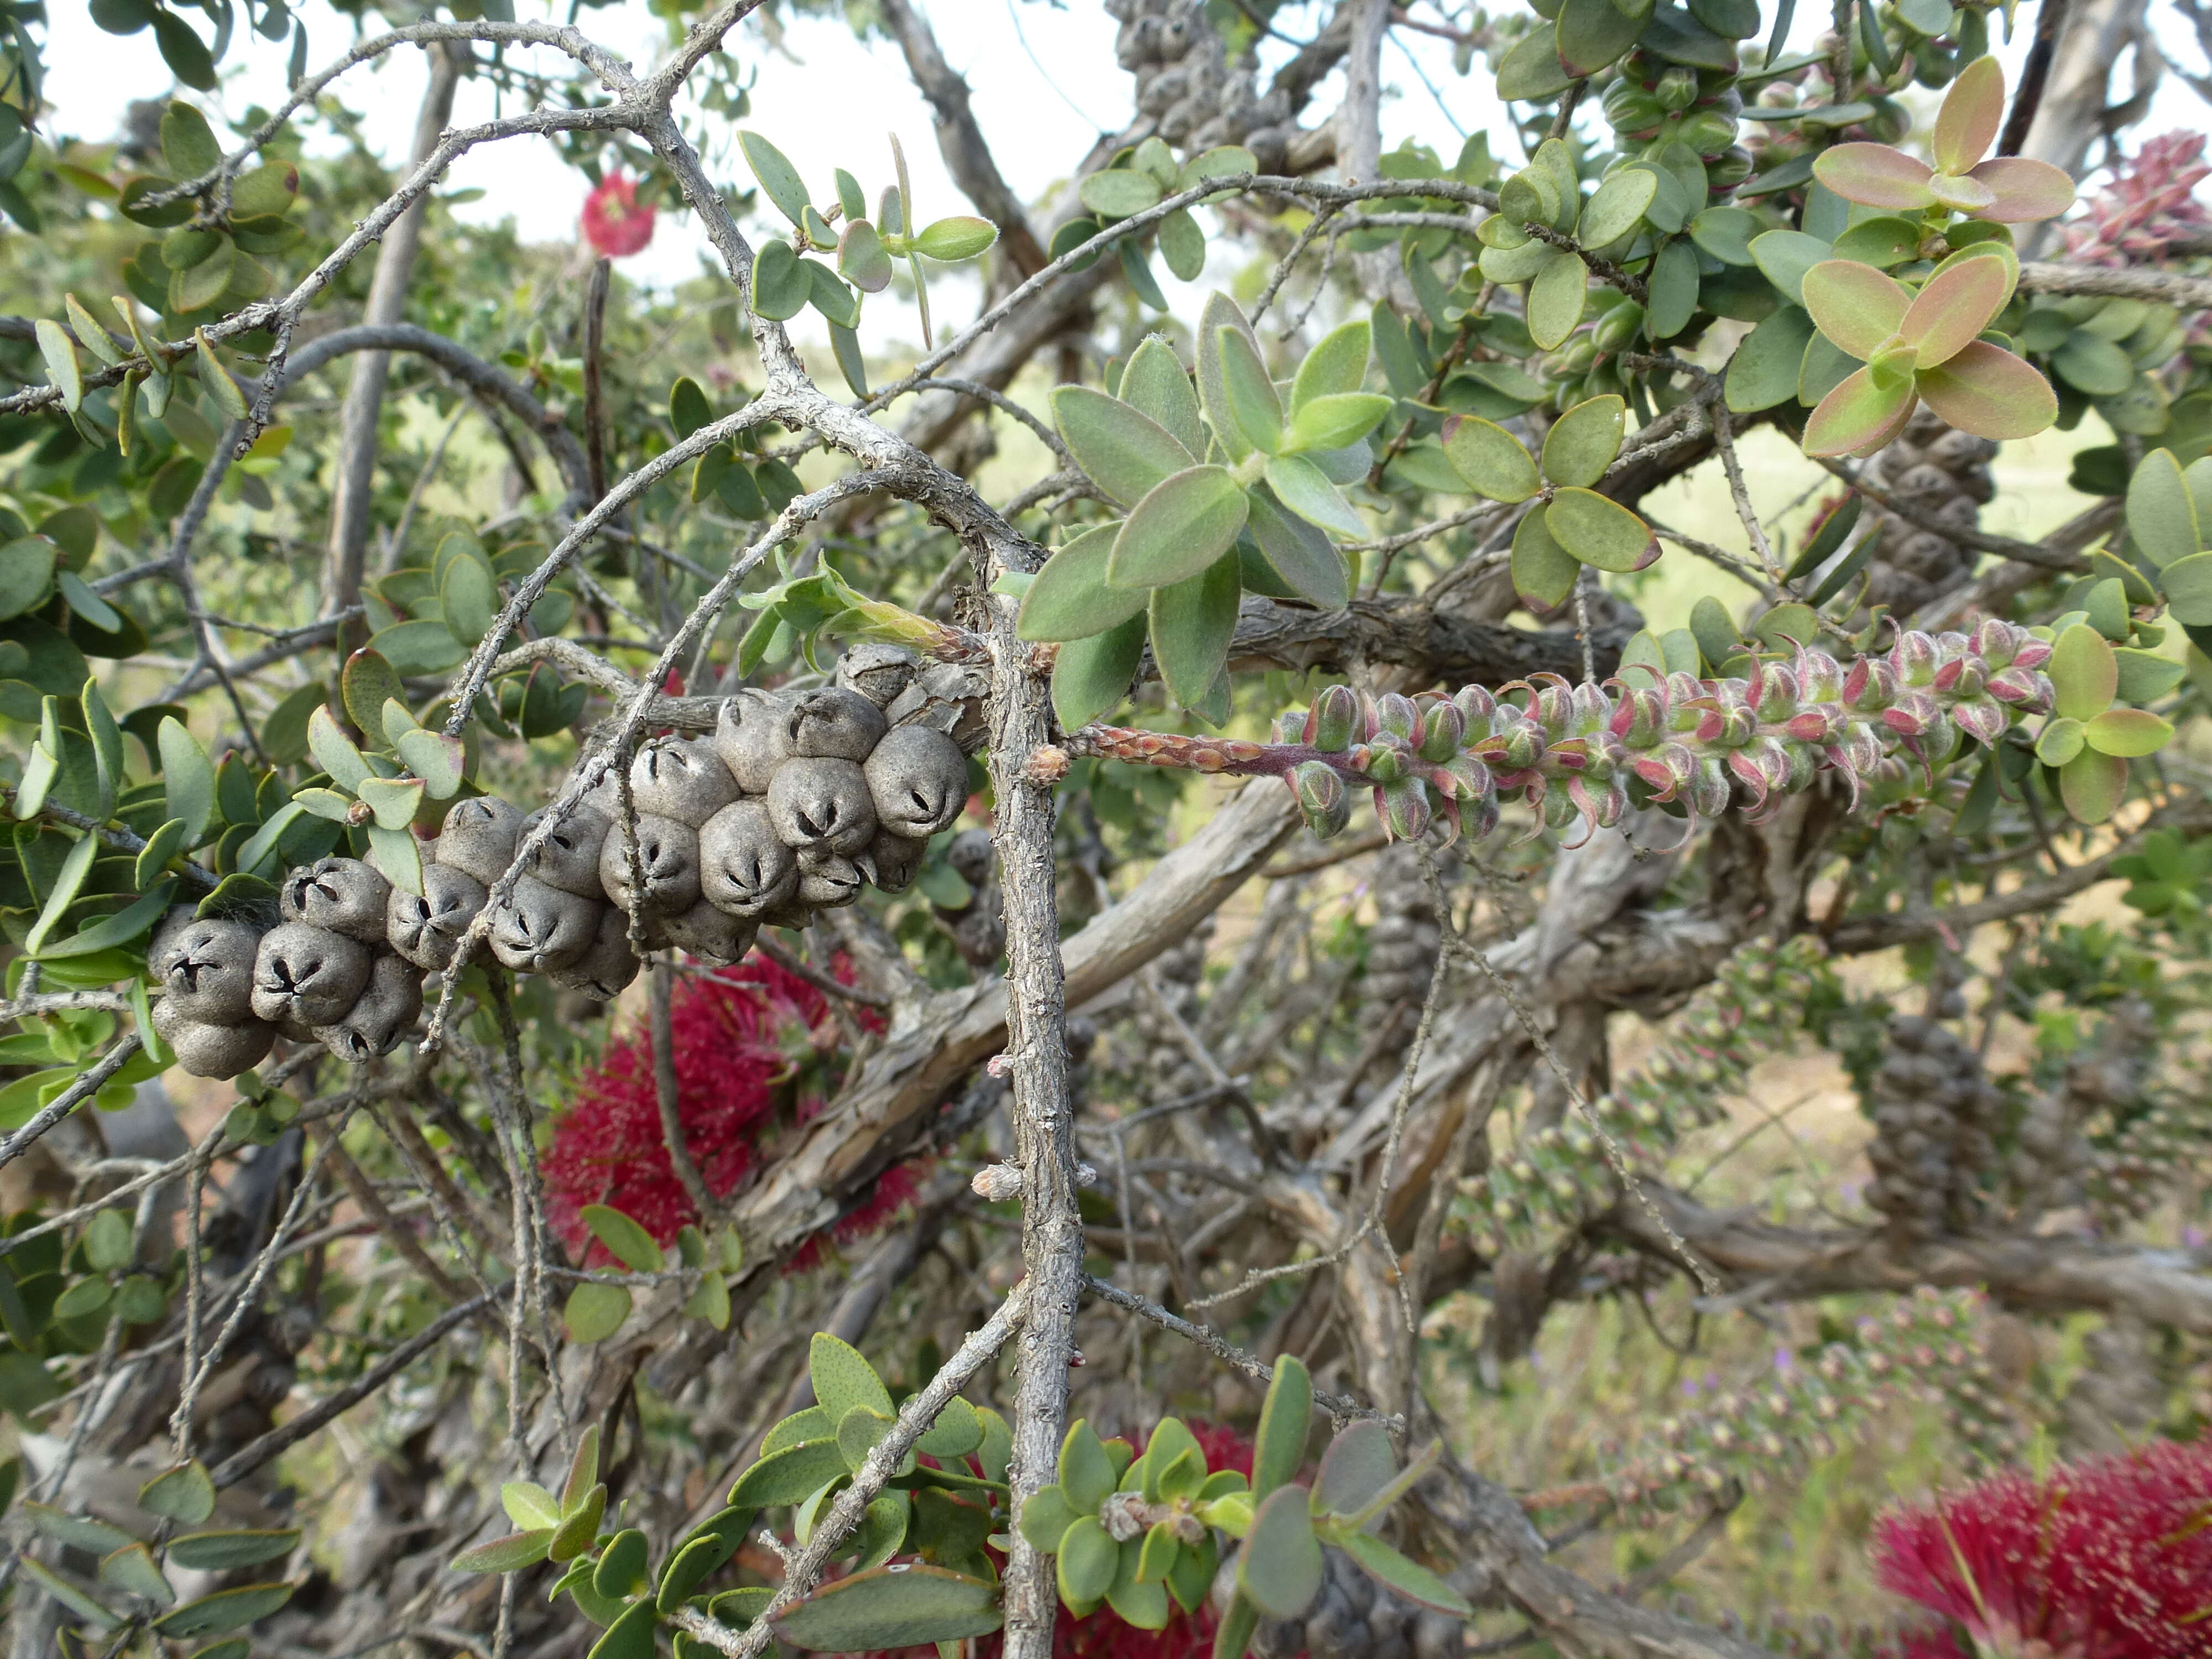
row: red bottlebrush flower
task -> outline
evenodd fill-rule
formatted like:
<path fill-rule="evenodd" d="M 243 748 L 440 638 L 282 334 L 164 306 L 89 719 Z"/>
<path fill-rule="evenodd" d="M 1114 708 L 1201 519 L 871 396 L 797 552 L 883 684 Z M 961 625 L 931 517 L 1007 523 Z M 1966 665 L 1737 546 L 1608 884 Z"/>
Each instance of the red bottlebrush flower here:
<path fill-rule="evenodd" d="M 710 976 L 685 976 L 675 986 L 671 1009 L 679 1119 L 708 1190 L 720 1199 L 734 1190 L 753 1168 L 753 1146 L 778 1121 L 798 1121 L 819 1106 L 841 1036 L 823 992 L 757 956 Z M 542 1159 L 549 1218 L 556 1234 L 577 1251 L 590 1241 L 580 1213 L 586 1205 L 607 1204 L 629 1215 L 664 1245 L 697 1216 L 670 1162 L 660 1124 L 649 1033 L 638 1030 L 610 1042 L 598 1064 L 584 1073 Z M 883 1222 L 912 1194 L 911 1176 L 894 1169 L 837 1229 L 840 1237 L 852 1237 Z M 605 1260 L 605 1249 L 592 1244 L 592 1257 Z"/>
<path fill-rule="evenodd" d="M 2203 1659 L 2212 1653 L 2212 1441 L 2187 1444 L 2160 1443 L 2137 1452 L 2057 1467 L 2044 1480 L 2014 1471 L 1976 1484 L 1926 1507 L 1893 1511 L 1878 1521 L 1872 1550 L 1877 1577 L 1884 1587 L 1950 1620 L 1951 1631 L 1918 1632 L 1907 1646 L 1914 1659 L 1970 1659 L 1970 1655 L 2065 1659 Z"/>
<path fill-rule="evenodd" d="M 643 250 L 652 241 L 656 212 L 650 205 L 641 206 L 636 201 L 636 181 L 618 172 L 609 176 L 587 196 L 582 211 L 582 231 L 586 240 L 596 252 L 612 258 L 629 257 Z"/>

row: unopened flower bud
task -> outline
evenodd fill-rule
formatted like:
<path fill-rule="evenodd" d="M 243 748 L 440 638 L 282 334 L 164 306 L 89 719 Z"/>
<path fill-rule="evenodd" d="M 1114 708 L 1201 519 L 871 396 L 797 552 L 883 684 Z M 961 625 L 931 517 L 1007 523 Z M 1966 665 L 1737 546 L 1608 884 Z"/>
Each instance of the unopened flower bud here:
<path fill-rule="evenodd" d="M 1400 694 L 1388 693 L 1376 699 L 1374 705 L 1374 735 L 1395 738 L 1410 743 L 1413 740 L 1419 724 L 1419 714 L 1412 700 Z"/>
<path fill-rule="evenodd" d="M 1934 641 L 1924 632 L 1909 629 L 1899 635 L 1888 657 L 1901 687 L 1926 687 L 1933 683 L 1936 666 L 1936 653 Z"/>
<path fill-rule="evenodd" d="M 1343 780 L 1333 768 L 1322 762 L 1310 760 L 1293 768 L 1290 779 L 1292 791 L 1315 836 L 1326 840 L 1340 832 L 1350 821 L 1351 799 Z"/>
<path fill-rule="evenodd" d="M 1435 817 L 1425 785 L 1420 779 L 1407 777 L 1377 792 L 1377 804 L 1392 838 L 1410 842 L 1419 840 L 1426 831 Z"/>
<path fill-rule="evenodd" d="M 1461 709 L 1452 703 L 1440 699 L 1422 705 L 1416 750 L 1427 762 L 1439 764 L 1450 761 L 1456 754 L 1466 732 L 1466 719 Z"/>
<path fill-rule="evenodd" d="M 1358 699 L 1350 687 L 1335 684 L 1323 689 L 1309 713 L 1307 743 L 1322 752 L 1340 752 L 1350 746 L 1355 737 L 1366 735 L 1358 729 L 1361 724 Z"/>

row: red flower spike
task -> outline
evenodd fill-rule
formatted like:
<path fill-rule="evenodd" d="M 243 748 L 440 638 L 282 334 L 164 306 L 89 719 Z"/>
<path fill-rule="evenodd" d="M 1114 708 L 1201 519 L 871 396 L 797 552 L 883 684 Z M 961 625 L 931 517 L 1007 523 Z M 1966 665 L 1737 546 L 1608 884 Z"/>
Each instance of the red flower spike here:
<path fill-rule="evenodd" d="M 779 1120 L 818 1109 L 840 1036 L 823 992 L 758 957 L 708 977 L 685 977 L 675 988 L 672 1010 L 680 1121 L 706 1187 L 719 1199 L 735 1190 L 754 1167 L 752 1147 Z M 649 1037 L 641 1030 L 615 1039 L 579 1081 L 542 1159 L 549 1218 L 557 1236 L 596 1262 L 609 1260 L 582 1224 L 580 1211 L 588 1204 L 607 1204 L 629 1214 L 664 1245 L 697 1216 L 670 1162 L 661 1129 Z M 866 1218 L 879 1223 L 911 1192 L 905 1172 L 894 1170 L 839 1227 L 842 1235 Z"/>
<path fill-rule="evenodd" d="M 2137 1452 L 2057 1467 L 2045 1480 L 2011 1471 L 1918 1507 L 1893 1511 L 1877 1522 L 1872 1551 L 1876 1576 L 1884 1587 L 1951 1622 L 1959 1632 L 1929 1631 L 1909 1638 L 1908 1654 L 1965 1659 L 1970 1655 L 2056 1654 L 2072 1659 L 2202 1659 L 2212 1644 L 2212 1442 L 2157 1443 Z"/>
<path fill-rule="evenodd" d="M 587 196 L 582 211 L 583 236 L 597 253 L 611 258 L 623 258 L 640 252 L 650 243 L 654 231 L 655 210 L 649 205 L 641 206 L 636 200 L 636 182 L 625 174 L 618 173 L 610 175 Z"/>

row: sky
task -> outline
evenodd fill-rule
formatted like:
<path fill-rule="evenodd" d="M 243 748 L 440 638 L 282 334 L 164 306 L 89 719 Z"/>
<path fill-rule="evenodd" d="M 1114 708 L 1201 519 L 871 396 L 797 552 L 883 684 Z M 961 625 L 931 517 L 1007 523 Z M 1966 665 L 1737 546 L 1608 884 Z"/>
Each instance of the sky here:
<path fill-rule="evenodd" d="M 969 80 L 977 118 L 1016 193 L 1034 203 L 1062 181 L 1102 130 L 1118 131 L 1130 117 L 1133 80 L 1114 60 L 1115 22 L 1094 0 L 921 0 L 949 61 Z M 904 146 L 923 220 L 969 210 L 937 155 L 932 118 L 891 42 L 860 42 L 839 19 L 794 20 L 777 50 L 750 24 L 737 40 L 738 62 L 753 78 L 750 125 L 805 161 L 818 200 L 829 198 L 828 167 L 844 165 L 873 196 L 890 177 L 886 132 L 897 131 Z M 77 0 L 50 4 L 49 89 L 63 131 L 99 141 L 118 131 L 125 102 L 173 89 L 149 32 L 122 39 L 100 33 Z M 1510 133 L 1480 58 L 1467 78 L 1454 71 L 1449 42 L 1403 28 L 1394 31 L 1384 59 L 1386 143 L 1411 136 L 1451 158 L 1466 129 Z M 522 137 L 471 151 L 450 172 L 448 189 L 485 192 L 453 210 L 467 221 L 513 217 L 526 240 L 573 243 L 586 183 L 542 141 Z M 420 54 L 409 48 L 356 69 L 337 85 L 341 97 L 364 115 L 368 140 L 390 159 L 405 156 L 426 73 Z M 289 48 L 242 29 L 227 59 L 224 88 L 202 103 L 237 112 L 283 85 Z M 665 53 L 668 25 L 636 0 L 583 10 L 578 25 L 642 69 Z M 629 280 L 659 287 L 696 275 L 706 244 L 694 221 L 662 216 L 653 245 L 621 267 Z M 351 43 L 356 25 L 322 0 L 304 4 L 311 64 L 327 64 Z M 2145 132 L 2204 123 L 2206 109 L 2171 76 Z M 720 125 L 694 122 L 714 174 L 742 187 L 752 182 Z M 493 115 L 493 89 L 474 80 L 462 85 L 454 122 L 467 125 Z M 1310 36 L 1328 11 L 1318 2 L 1284 7 L 1276 26 L 1293 39 Z M 567 1 L 517 0 L 518 18 L 564 18 Z M 1215 278 L 1180 285 L 1162 268 L 1162 283 L 1177 312 Z M 1793 36 L 1811 39 L 1825 21 L 1826 7 L 1802 5 Z M 939 302 L 939 313 L 959 313 L 975 290 L 954 280 Z M 1340 76 L 1322 86 L 1307 113 L 1310 122 L 1335 106 Z M 2026 46 L 2026 27 L 1999 54 L 2011 70 Z M 2182 63 L 2196 62 L 2192 41 L 2164 42 Z M 1290 49 L 1268 41 L 1262 64 Z M 844 132 L 846 139 L 825 144 L 824 131 Z"/>

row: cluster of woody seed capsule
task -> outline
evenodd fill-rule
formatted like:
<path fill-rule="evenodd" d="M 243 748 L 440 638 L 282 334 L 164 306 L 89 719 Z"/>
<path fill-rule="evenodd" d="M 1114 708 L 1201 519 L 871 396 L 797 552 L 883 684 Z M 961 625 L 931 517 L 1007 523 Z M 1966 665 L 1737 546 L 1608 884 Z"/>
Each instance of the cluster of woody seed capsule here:
<path fill-rule="evenodd" d="M 1723 1098 L 1742 1089 L 1753 1066 L 1798 1030 L 1805 1007 L 1832 979 L 1818 940 L 1802 934 L 1778 945 L 1754 940 L 1732 955 L 1689 1008 L 1674 1020 L 1668 1038 L 1647 1065 L 1591 1103 L 1597 1120 L 1631 1163 L 1656 1171 L 1686 1133 L 1719 1120 Z M 1462 1182 L 1448 1224 L 1487 1257 L 1507 1248 L 1529 1249 L 1609 1210 L 1620 1197 L 1619 1183 L 1590 1127 L 1577 1114 L 1528 1136 L 1484 1174 Z"/>
<path fill-rule="evenodd" d="M 1610 1497 L 1622 1507 L 1660 1508 L 1684 1492 L 1720 1492 L 1733 1480 L 1757 1489 L 1832 1455 L 1890 1400 L 1904 1389 L 1932 1390 L 1946 1398 L 1951 1429 L 1978 1459 L 1996 1455 L 2013 1432 L 1972 1338 L 1974 1295 L 1922 1289 L 1881 1316 L 1861 1322 L 1855 1343 L 1831 1343 L 1811 1358 L 1780 1360 L 1765 1382 L 1722 1391 L 1700 1412 L 1665 1419 L 1658 1425 L 1657 1444 L 1629 1448 L 1603 1478 Z"/>
<path fill-rule="evenodd" d="M 164 988 L 154 1024 L 189 1073 L 227 1079 L 259 1064 L 278 1037 L 322 1043 L 341 1059 L 359 1063 L 391 1052 L 422 1012 L 423 975 L 449 968 L 471 922 L 492 906 L 488 948 L 498 964 L 606 1000 L 637 975 L 630 910 L 647 951 L 672 947 L 723 963 L 743 957 L 763 924 L 804 928 L 821 909 L 854 903 L 866 885 L 900 891 L 915 878 L 929 838 L 958 817 L 969 792 L 966 757 L 951 737 L 923 724 L 890 726 L 876 691 L 895 696 L 898 685 L 864 679 L 795 695 L 747 690 L 725 703 L 711 738 L 660 738 L 639 751 L 628 774 L 635 842 L 619 828 L 624 808 L 612 776 L 577 803 L 526 856 L 510 891 L 494 905 L 490 890 L 505 878 L 538 823 L 495 795 L 458 801 L 422 856 L 422 892 L 398 888 L 367 862 L 336 856 L 286 873 L 275 927 L 177 912 L 155 934 L 149 964 Z"/>
<path fill-rule="evenodd" d="M 1656 803 L 1683 802 L 1698 817 L 1720 815 L 1741 785 L 1756 813 L 1832 769 L 1858 789 L 1886 760 L 1900 754 L 1930 769 L 1957 754 L 1962 736 L 1992 744 L 2017 715 L 2047 711 L 2053 690 L 2042 669 L 2051 647 L 2020 627 L 1991 618 L 1969 634 L 1904 632 L 1887 653 L 1856 658 L 1847 671 L 1826 652 L 1799 647 L 1790 661 L 1759 661 L 1748 677 L 1700 680 L 1680 672 L 1656 684 L 1571 684 L 1552 674 L 1500 689 L 1528 693 L 1524 708 L 1474 685 L 1451 695 L 1364 696 L 1342 685 L 1327 688 L 1310 708 L 1282 715 L 1273 744 L 1091 726 L 1070 741 L 1083 751 L 1138 763 L 1231 775 L 1283 776 L 1316 836 L 1334 836 L 1349 823 L 1352 787 L 1371 787 L 1377 811 L 1394 837 L 1417 839 L 1441 816 L 1455 833 L 1480 838 L 1496 828 L 1501 798 L 1519 792 L 1554 829 L 1576 822 L 1611 826 L 1630 810 L 1629 781 L 1639 781 Z"/>

